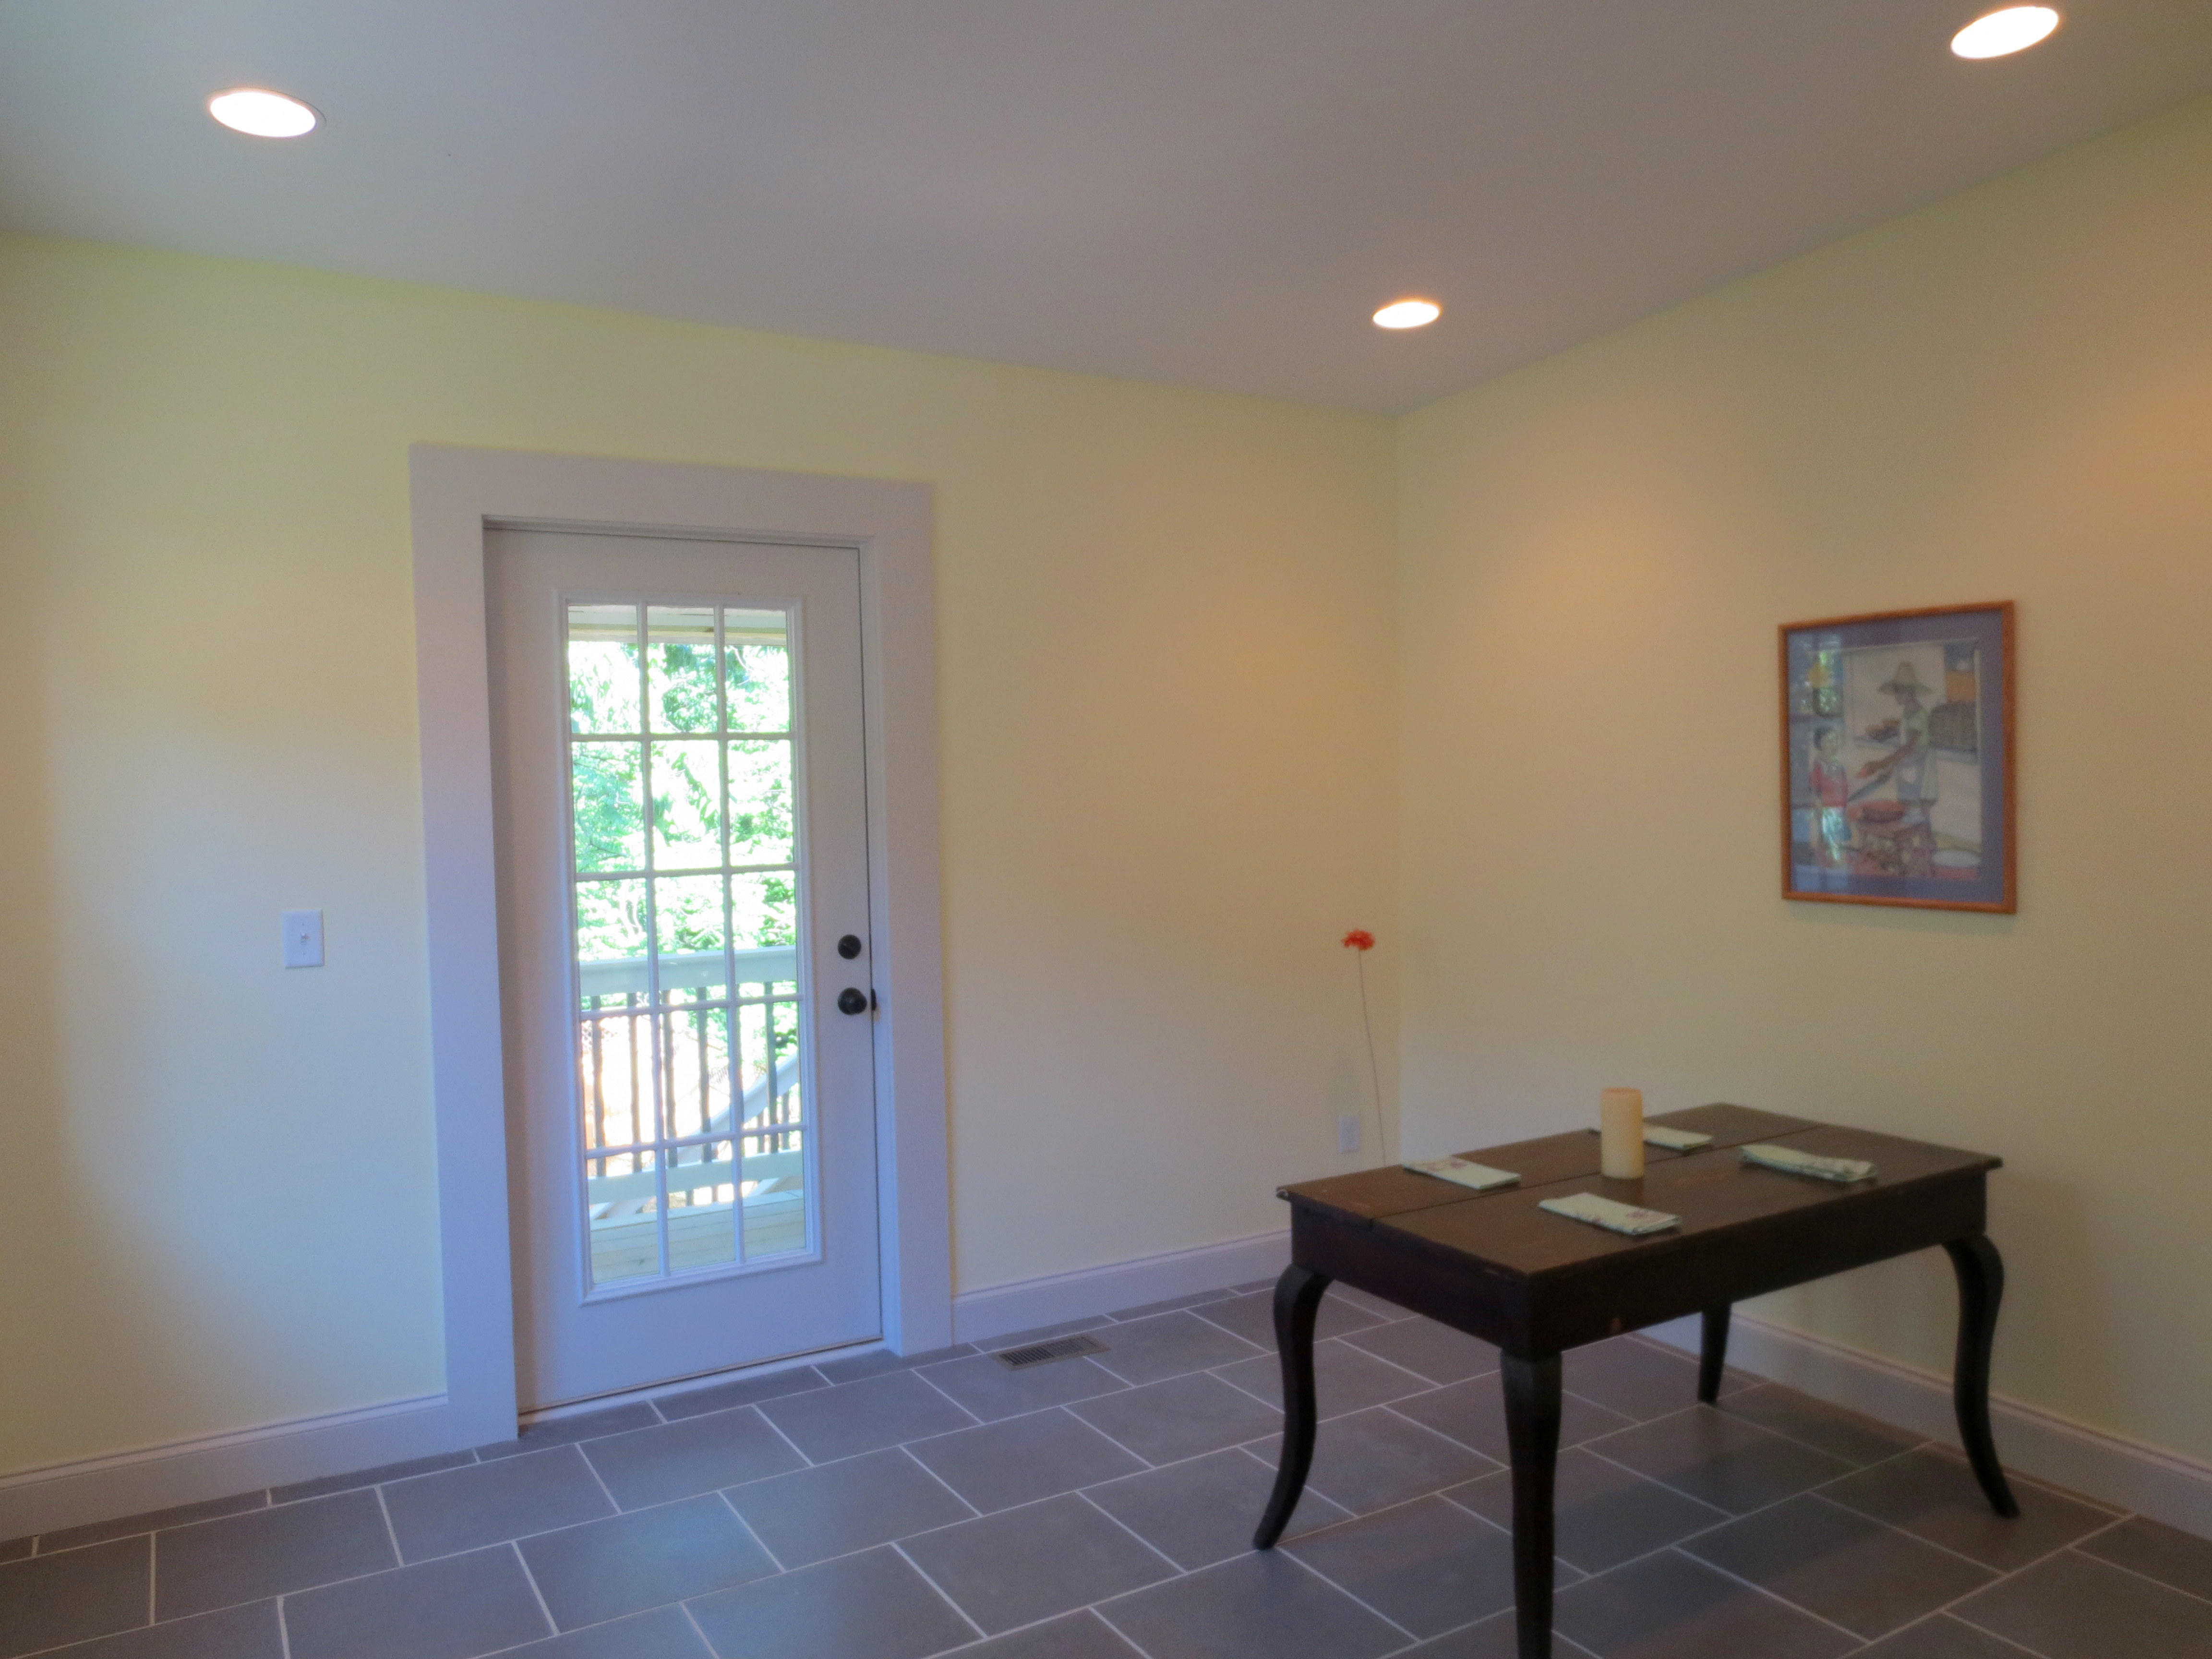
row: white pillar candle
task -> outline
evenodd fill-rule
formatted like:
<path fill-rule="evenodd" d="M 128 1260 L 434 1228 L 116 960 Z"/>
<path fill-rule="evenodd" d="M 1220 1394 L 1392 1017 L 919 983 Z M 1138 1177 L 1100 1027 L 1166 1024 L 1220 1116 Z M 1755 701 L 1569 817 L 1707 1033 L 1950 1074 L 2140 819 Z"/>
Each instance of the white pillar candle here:
<path fill-rule="evenodd" d="M 1638 1180 L 1644 1175 L 1644 1148 L 1643 1138 L 1643 1103 L 1640 1091 L 1631 1088 L 1608 1088 L 1602 1091 L 1601 1100 L 1601 1164 L 1602 1176 L 1609 1179 Z"/>

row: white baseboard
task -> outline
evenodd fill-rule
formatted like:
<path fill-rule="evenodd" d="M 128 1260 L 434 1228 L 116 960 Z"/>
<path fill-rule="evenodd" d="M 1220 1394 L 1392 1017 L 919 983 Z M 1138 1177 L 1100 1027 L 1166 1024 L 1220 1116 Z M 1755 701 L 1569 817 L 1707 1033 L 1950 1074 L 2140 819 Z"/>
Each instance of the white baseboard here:
<path fill-rule="evenodd" d="M 438 1395 L 275 1423 L 0 1474 L 0 1540 L 350 1472 L 459 1449 L 468 1443 L 445 1395 Z M 1277 1274 L 1288 1260 L 1288 1232 L 1278 1231 L 1151 1257 L 970 1291 L 956 1297 L 955 1340 L 969 1342 Z"/>
<path fill-rule="evenodd" d="M 0 1540 L 441 1453 L 462 1444 L 447 1397 L 438 1395 L 290 1420 L 0 1475 Z M 1273 1232 L 963 1292 L 954 1298 L 954 1335 L 957 1341 L 987 1341 L 1012 1333 L 1274 1276 L 1288 1261 L 1288 1232 Z M 1992 1396 L 1992 1415 L 2002 1459 L 2022 1474 L 2212 1538 L 2212 1466 L 2002 1396 Z M 1735 1320 L 1729 1360 L 1741 1369 L 1936 1439 L 1957 1444 L 1948 1376 L 1739 1314 Z M 1698 1322 L 1684 1319 L 1644 1334 L 1693 1352 L 1698 1346 Z"/>
<path fill-rule="evenodd" d="M 319 1478 L 456 1449 L 454 1416 L 443 1393 L 252 1427 L 0 1474 L 0 1540 Z"/>
<path fill-rule="evenodd" d="M 954 1297 L 954 1336 L 958 1342 L 982 1342 L 1013 1333 L 1274 1276 L 1289 1262 L 1288 1231 L 1279 1231 L 1130 1261 L 962 1292 Z"/>
<path fill-rule="evenodd" d="M 2212 1466 L 2087 1425 L 2027 1402 L 1993 1394 L 1990 1403 L 1994 1432 L 2002 1462 L 2021 1474 L 2212 1539 Z M 1729 1360 L 1737 1368 L 1934 1439 L 1958 1445 L 1949 1376 L 1737 1313 L 1733 1322 Z M 1651 1328 L 1644 1334 L 1695 1353 L 1699 1346 L 1699 1322 L 1692 1317 Z"/>

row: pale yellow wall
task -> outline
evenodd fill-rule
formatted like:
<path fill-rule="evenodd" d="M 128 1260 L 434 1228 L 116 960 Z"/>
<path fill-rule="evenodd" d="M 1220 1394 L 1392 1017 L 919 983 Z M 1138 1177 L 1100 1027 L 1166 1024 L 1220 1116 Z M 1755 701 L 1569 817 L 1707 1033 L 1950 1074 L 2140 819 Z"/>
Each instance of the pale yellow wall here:
<path fill-rule="evenodd" d="M 2211 1019 L 2204 1010 L 2212 935 L 2212 102 L 2198 102 L 1426 410 L 1401 427 L 1405 816 L 1402 1063 L 1409 1146 L 1434 1152 L 1591 1120 L 1601 1085 L 1640 1084 L 1655 1109 L 1725 1098 L 2000 1152 L 1992 1225 L 2014 1273 L 1997 1360 L 1998 1389 L 2058 1413 L 2199 1457 L 2212 1454 Z M 2021 908 L 2014 919 L 1784 902 L 1778 895 L 1775 625 L 1790 619 L 2000 599 L 2019 602 Z M 1947 1364 L 1951 1296 L 1941 1255 L 1873 1270 L 1767 1304 L 1782 1321 L 1911 1363 Z"/>
<path fill-rule="evenodd" d="M 2195 860 L 2208 802 L 2201 641 L 2212 584 L 2212 106 L 2200 103 L 1411 416 L 1393 428 L 1358 416 L 168 255 L 0 238 L 0 1107 L 10 1197 L 0 1209 L 0 1470 L 410 1395 L 440 1386 L 406 519 L 405 446 L 422 441 L 927 479 L 938 488 L 947 959 L 959 1283 L 968 1289 L 1272 1228 L 1273 1181 L 1334 1167 L 1333 1115 L 1365 1102 L 1344 927 L 1376 926 L 1380 1020 L 1402 965 L 1408 1151 L 1441 1151 L 1583 1121 L 1600 1085 L 1640 1082 L 1657 1107 L 1728 1097 L 2002 1152 L 1995 1224 L 2015 1272 L 1998 1381 L 2013 1395 L 2190 1454 L 2211 1453 L 2212 1316 L 2200 1286 L 2212 1047 L 2201 1002 L 2212 884 Z M 2021 605 L 2023 911 L 2012 920 L 1784 904 L 1775 894 L 1772 627 L 1804 616 L 1996 598 Z M 1940 1268 L 1916 1261 L 1778 1302 L 1776 1316 L 1879 1352 L 1940 1366 L 1950 1316 Z M 331 965 L 309 975 L 276 967 L 278 909 L 326 909 Z"/>
<path fill-rule="evenodd" d="M 0 552 L 8 562 L 0 669 L 0 1109 L 9 1196 L 0 1206 L 0 1470 L 435 1390 L 441 1377 L 410 586 L 406 446 L 419 441 L 927 480 L 938 489 L 946 927 L 958 1282 L 967 1289 L 1277 1227 L 1274 1182 L 1337 1167 L 1332 1114 L 1358 1103 L 1353 988 L 1337 935 L 1390 910 L 1389 427 L 1371 417 L 228 263 L 16 239 L 0 240 Z M 278 968 L 278 911 L 325 908 L 331 965 L 311 974 Z"/>

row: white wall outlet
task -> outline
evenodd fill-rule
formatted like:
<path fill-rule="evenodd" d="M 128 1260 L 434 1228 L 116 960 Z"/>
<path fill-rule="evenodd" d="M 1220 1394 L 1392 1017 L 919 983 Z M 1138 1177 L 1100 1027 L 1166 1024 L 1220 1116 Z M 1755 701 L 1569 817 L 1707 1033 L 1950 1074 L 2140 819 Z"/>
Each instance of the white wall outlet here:
<path fill-rule="evenodd" d="M 1356 1153 L 1360 1150 L 1362 1137 L 1362 1119 L 1358 1114 L 1341 1114 L 1337 1120 L 1338 1150 L 1340 1153 Z"/>
<path fill-rule="evenodd" d="M 286 969 L 319 968 L 325 964 L 323 913 L 319 910 L 294 910 L 283 913 L 283 964 Z"/>

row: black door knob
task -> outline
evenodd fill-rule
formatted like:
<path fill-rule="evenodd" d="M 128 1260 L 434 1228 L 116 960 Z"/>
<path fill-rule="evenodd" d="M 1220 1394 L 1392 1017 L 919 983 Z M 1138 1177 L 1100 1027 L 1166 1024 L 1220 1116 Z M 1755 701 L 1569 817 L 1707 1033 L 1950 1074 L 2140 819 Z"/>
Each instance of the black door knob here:
<path fill-rule="evenodd" d="M 841 991 L 836 1000 L 836 1005 L 840 1011 L 848 1015 L 857 1015 L 866 1012 L 870 1005 L 870 1000 L 866 993 L 854 988 L 848 988 Z"/>
<path fill-rule="evenodd" d="M 849 961 L 858 957 L 863 948 L 862 941 L 856 934 L 848 933 L 840 938 L 836 946 L 838 956 Z"/>

